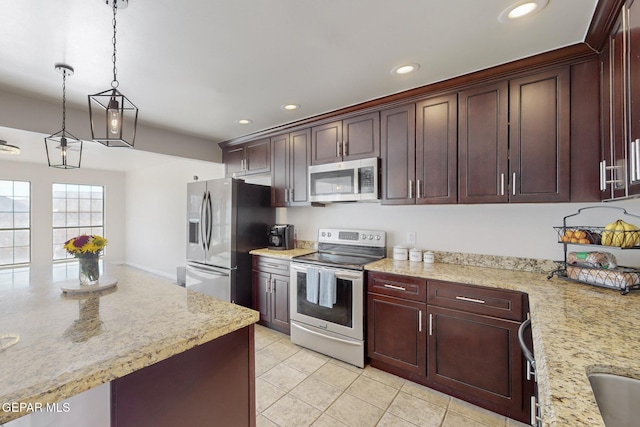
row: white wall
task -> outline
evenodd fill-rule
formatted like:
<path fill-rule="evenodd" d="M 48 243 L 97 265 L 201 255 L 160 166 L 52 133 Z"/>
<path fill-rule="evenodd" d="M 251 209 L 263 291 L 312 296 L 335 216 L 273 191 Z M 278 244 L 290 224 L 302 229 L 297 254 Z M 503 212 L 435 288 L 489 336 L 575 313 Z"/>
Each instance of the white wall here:
<path fill-rule="evenodd" d="M 125 174 L 120 172 L 113 172 L 98 170 L 81 169 L 73 170 L 64 170 L 32 163 L 8 161 L 0 160 L 0 179 L 31 181 L 31 257 L 32 265 L 46 265 L 51 263 L 52 257 L 52 183 L 59 183 L 101 185 L 105 187 L 105 206 L 104 235 L 109 241 L 104 260 L 110 262 L 121 262 L 125 260 Z"/>
<path fill-rule="evenodd" d="M 170 162 L 133 171 L 126 172 L 126 260 L 127 264 L 174 279 L 176 278 L 176 267 L 185 265 L 186 249 L 187 207 L 187 183 L 194 181 L 194 175 L 198 176 L 200 181 L 224 177 L 224 165 L 218 163 L 176 158 Z"/>
<path fill-rule="evenodd" d="M 277 210 L 277 222 L 282 223 L 293 223 L 298 230 L 297 235 L 300 240 L 317 240 L 317 229 L 323 227 L 336 227 L 383 230 L 387 232 L 388 246 L 406 245 L 406 232 L 417 231 L 417 248 L 440 251 L 457 252 L 556 260 L 563 258 L 562 245 L 557 243 L 557 233 L 552 227 L 562 225 L 563 217 L 575 213 L 579 208 L 588 206 L 623 207 L 630 213 L 640 215 L 640 199 L 621 202 L 577 204 L 505 204 L 471 205 L 401 206 L 385 206 L 375 203 L 336 204 L 316 207 L 281 208 Z M 620 211 L 607 209 L 590 209 L 569 220 L 568 225 L 601 226 L 620 218 L 640 226 L 640 219 L 626 216 Z M 615 254 L 622 265 L 640 266 L 640 251 L 625 251 L 615 250 Z M 572 250 L 585 250 L 583 245 Z"/>

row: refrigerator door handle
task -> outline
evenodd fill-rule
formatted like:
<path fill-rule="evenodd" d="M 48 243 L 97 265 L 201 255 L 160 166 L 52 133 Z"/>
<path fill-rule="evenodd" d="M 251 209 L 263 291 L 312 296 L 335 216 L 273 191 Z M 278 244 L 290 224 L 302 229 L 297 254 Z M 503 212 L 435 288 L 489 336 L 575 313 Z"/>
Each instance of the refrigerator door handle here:
<path fill-rule="evenodd" d="M 206 200 L 206 191 L 202 197 L 200 212 L 199 231 L 201 242 L 202 247 L 205 252 L 207 249 L 206 244 L 206 240 L 205 236 L 206 232 L 205 228 L 206 226 L 205 220 Z"/>
<path fill-rule="evenodd" d="M 213 211 L 212 204 L 211 195 L 209 191 L 207 191 L 207 206 L 208 210 L 207 217 L 208 218 L 207 223 L 208 224 L 207 231 L 207 250 L 209 250 L 211 246 L 211 242 L 213 225 L 213 217 L 212 219 Z"/>
<path fill-rule="evenodd" d="M 188 263 L 188 266 L 193 269 L 208 273 L 208 274 L 212 274 L 220 276 L 230 276 L 231 270 L 224 269 L 215 267 L 209 265 L 205 265 L 194 263 Z"/>

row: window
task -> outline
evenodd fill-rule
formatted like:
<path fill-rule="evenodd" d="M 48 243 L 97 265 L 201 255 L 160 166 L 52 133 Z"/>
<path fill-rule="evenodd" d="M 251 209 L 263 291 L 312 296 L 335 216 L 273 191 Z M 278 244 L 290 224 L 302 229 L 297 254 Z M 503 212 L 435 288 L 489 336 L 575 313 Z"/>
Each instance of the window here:
<path fill-rule="evenodd" d="M 24 181 L 20 181 L 0 180 L 0 266 L 30 263 L 30 182 Z"/>
<path fill-rule="evenodd" d="M 64 242 L 73 237 L 83 234 L 94 234 L 103 235 L 104 217 L 104 187 L 100 186 L 68 184 L 60 184 L 54 183 L 52 191 L 53 197 L 52 201 L 53 211 L 53 260 L 61 260 L 73 257 L 63 249 Z"/>

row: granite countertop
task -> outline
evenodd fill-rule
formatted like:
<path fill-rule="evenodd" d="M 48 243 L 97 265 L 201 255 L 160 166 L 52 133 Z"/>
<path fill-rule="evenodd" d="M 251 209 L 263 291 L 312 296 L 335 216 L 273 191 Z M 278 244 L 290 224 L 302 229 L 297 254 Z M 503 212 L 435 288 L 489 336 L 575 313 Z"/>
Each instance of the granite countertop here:
<path fill-rule="evenodd" d="M 449 264 L 427 264 L 386 259 L 366 265 L 368 270 L 521 291 L 528 294 L 532 323 L 533 344 L 537 368 L 539 394 L 544 426 L 604 426 L 587 375 L 592 372 L 606 372 L 640 379 L 640 315 L 640 293 L 633 292 L 623 296 L 617 291 L 555 278 L 547 281 L 546 274 Z"/>
<path fill-rule="evenodd" d="M 255 255 L 272 257 L 288 259 L 291 259 L 298 256 L 306 255 L 317 251 L 311 248 L 297 248 L 289 250 L 274 250 L 266 248 L 256 249 L 250 251 L 250 255 Z"/>
<path fill-rule="evenodd" d="M 254 323 L 259 319 L 258 312 L 179 287 L 168 279 L 125 266 L 105 265 L 105 275 L 117 279 L 117 287 L 97 294 L 68 296 L 60 291 L 66 280 L 77 281 L 78 273 L 77 263 L 55 265 L 44 268 L 20 268 L 0 270 L 0 337 L 11 336 L 0 341 L 0 348 L 19 337 L 17 344 L 0 351 L 0 403 L 46 404 L 59 401 L 120 377 Z M 19 417 L 25 413 L 7 412 L 0 406 L 0 424 Z"/>

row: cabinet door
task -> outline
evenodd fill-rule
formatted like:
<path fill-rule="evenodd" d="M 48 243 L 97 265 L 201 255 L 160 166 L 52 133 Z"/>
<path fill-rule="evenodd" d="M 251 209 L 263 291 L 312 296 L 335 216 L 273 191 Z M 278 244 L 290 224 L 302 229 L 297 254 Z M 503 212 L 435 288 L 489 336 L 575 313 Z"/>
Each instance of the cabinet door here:
<path fill-rule="evenodd" d="M 225 177 L 232 177 L 242 175 L 244 175 L 244 170 L 245 146 L 234 147 L 228 148 L 223 151 L 223 161 L 225 164 Z"/>
<path fill-rule="evenodd" d="M 311 163 L 314 165 L 342 161 L 342 143 L 343 139 L 342 130 L 342 121 L 335 121 L 337 122 L 328 123 L 320 126 L 312 127 L 311 132 L 312 132 L 311 143 L 312 148 Z"/>
<path fill-rule="evenodd" d="M 570 71 L 568 66 L 558 69 L 533 75 L 510 81 L 509 95 L 510 111 L 510 163 L 509 181 L 510 185 L 509 202 L 570 202 Z"/>
<path fill-rule="evenodd" d="M 625 68 L 624 35 L 624 29 L 621 15 L 609 39 L 610 81 L 610 104 L 609 108 L 610 120 L 610 134 L 609 147 L 611 161 L 606 165 L 613 166 L 608 179 L 612 181 L 614 197 L 626 197 L 627 156 L 626 151 L 627 130 L 626 111 L 625 104 L 626 100 L 624 72 Z"/>
<path fill-rule="evenodd" d="M 271 157 L 270 153 L 271 143 L 269 138 L 264 139 L 247 143 L 245 148 L 246 152 L 246 165 L 245 163 L 246 174 L 258 174 L 271 172 Z"/>
<path fill-rule="evenodd" d="M 307 129 L 290 134 L 289 157 L 289 180 L 290 195 L 289 206 L 309 205 L 308 192 L 308 167 L 310 163 L 311 143 L 311 129 Z"/>
<path fill-rule="evenodd" d="M 351 160 L 374 157 L 378 157 L 380 153 L 380 131 L 379 112 L 368 114 L 344 120 L 342 126 L 344 144 L 343 147 L 343 160 Z"/>
<path fill-rule="evenodd" d="M 457 94 L 433 98 L 417 103 L 416 108 L 416 203 L 421 204 L 440 204 L 457 202 Z"/>
<path fill-rule="evenodd" d="M 451 390 L 464 397 L 468 401 L 482 406 L 493 405 L 504 408 L 499 412 L 521 420 L 523 408 L 523 363 L 517 335 L 520 323 L 428 305 L 430 335 L 428 345 L 429 375 L 430 381 L 442 386 L 444 390 Z"/>
<path fill-rule="evenodd" d="M 252 271 L 252 278 L 253 300 L 253 308 L 260 313 L 260 322 L 267 323 L 271 322 L 272 313 L 271 312 L 270 295 L 269 291 L 270 285 L 270 274 L 257 271 Z"/>
<path fill-rule="evenodd" d="M 382 204 L 415 204 L 415 164 L 416 160 L 415 141 L 415 104 L 388 109 L 381 112 L 381 153 L 382 175 Z"/>
<path fill-rule="evenodd" d="M 288 200 L 289 174 L 288 154 L 289 148 L 289 133 L 271 138 L 271 161 L 272 165 L 271 178 L 271 206 L 276 207 L 283 207 L 287 206 Z"/>
<path fill-rule="evenodd" d="M 634 170 L 640 169 L 640 142 L 635 142 L 636 140 L 640 139 L 640 1 L 636 0 L 630 0 L 628 3 L 627 22 L 628 30 L 627 34 L 628 38 L 628 60 L 629 66 L 628 87 L 629 101 L 628 106 L 629 112 L 628 116 L 629 124 L 629 136 L 628 141 L 634 141 L 636 148 L 633 153 L 636 159 L 629 157 L 629 163 L 634 162 Z M 630 178 L 629 194 L 635 195 L 640 194 L 640 171 L 637 171 L 636 176 Z"/>
<path fill-rule="evenodd" d="M 458 193 L 459 203 L 491 203 L 508 201 L 508 110 L 508 85 L 506 81 L 470 89 L 459 93 L 458 103 L 459 113 L 459 139 L 458 143 L 459 157 L 459 164 Z"/>
<path fill-rule="evenodd" d="M 272 275 L 271 277 L 272 285 L 271 283 L 272 290 L 271 294 L 272 314 L 271 322 L 274 327 L 284 333 L 290 334 L 289 313 L 289 278 L 285 276 Z"/>
<path fill-rule="evenodd" d="M 368 293 L 368 339 L 367 343 L 368 357 L 402 369 L 408 373 L 417 374 L 424 377 L 426 373 L 426 334 L 425 330 L 426 304 L 424 303 Z"/>

